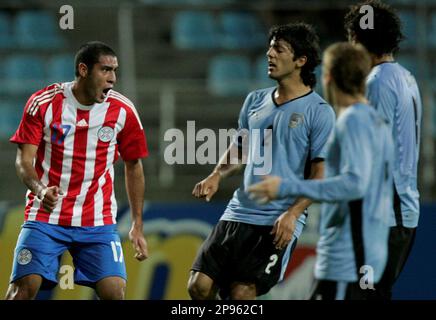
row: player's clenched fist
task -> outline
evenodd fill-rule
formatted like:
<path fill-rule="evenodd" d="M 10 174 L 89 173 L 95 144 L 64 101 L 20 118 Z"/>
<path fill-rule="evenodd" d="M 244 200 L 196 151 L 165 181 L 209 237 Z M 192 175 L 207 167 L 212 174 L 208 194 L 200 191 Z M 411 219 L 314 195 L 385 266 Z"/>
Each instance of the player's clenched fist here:
<path fill-rule="evenodd" d="M 43 189 L 38 193 L 38 197 L 42 202 L 43 207 L 49 212 L 52 212 L 53 210 L 56 206 L 60 195 L 64 195 L 62 191 L 59 187 L 55 186 L 50 186 L 52 187 L 47 187 Z"/>
<path fill-rule="evenodd" d="M 217 192 L 221 178 L 220 173 L 216 171 L 212 173 L 206 178 L 200 182 L 196 184 L 194 188 L 192 193 L 194 197 L 201 198 L 205 197 L 206 201 L 208 201 L 209 202 L 213 195 Z"/>

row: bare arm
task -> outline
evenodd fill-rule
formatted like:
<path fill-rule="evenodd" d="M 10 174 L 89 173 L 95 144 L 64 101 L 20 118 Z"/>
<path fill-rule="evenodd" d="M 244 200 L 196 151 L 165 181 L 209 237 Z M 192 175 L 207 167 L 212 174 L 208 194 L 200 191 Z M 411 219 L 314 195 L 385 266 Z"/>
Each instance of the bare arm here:
<path fill-rule="evenodd" d="M 37 152 L 38 146 L 30 144 L 19 144 L 18 146 L 15 164 L 17 174 L 20 180 L 28 187 L 31 192 L 35 194 L 42 203 L 45 210 L 51 213 L 56 206 L 60 194 L 63 194 L 58 186 L 47 187 L 39 179 L 33 164 Z"/>
<path fill-rule="evenodd" d="M 246 155 L 242 155 L 242 149 L 237 146 L 236 144 L 232 143 L 223 155 L 214 169 L 212 173 L 218 173 L 223 178 L 233 175 L 240 172 L 243 166 L 242 161 Z"/>
<path fill-rule="evenodd" d="M 246 155 L 242 155 L 242 150 L 235 144 L 233 142 L 225 152 L 212 172 L 209 176 L 198 183 L 195 186 L 192 193 L 195 197 L 200 198 L 206 197 L 206 201 L 210 201 L 212 197 L 218 190 L 221 179 L 235 174 L 241 170 L 243 166 L 243 159 Z"/>
<path fill-rule="evenodd" d="M 132 223 L 131 229 L 129 233 L 129 237 L 136 252 L 135 258 L 140 261 L 145 260 L 148 256 L 148 252 L 147 243 L 143 235 L 143 222 L 142 218 L 143 210 L 145 186 L 145 180 L 143 170 L 142 161 L 139 159 L 136 160 L 128 161 L 125 162 L 125 181 L 127 194 L 128 196 L 131 213 Z"/>
<path fill-rule="evenodd" d="M 15 164 L 17 174 L 19 178 L 28 188 L 31 192 L 37 195 L 46 187 L 39 179 L 33 164 L 34 159 L 36 155 L 38 147 L 36 145 L 28 144 L 19 144 L 18 146 Z"/>

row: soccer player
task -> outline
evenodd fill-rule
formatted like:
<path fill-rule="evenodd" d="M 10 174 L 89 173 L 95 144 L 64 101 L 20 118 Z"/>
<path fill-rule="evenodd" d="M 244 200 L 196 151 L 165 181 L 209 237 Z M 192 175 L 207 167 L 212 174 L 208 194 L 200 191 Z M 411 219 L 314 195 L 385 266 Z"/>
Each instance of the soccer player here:
<path fill-rule="evenodd" d="M 422 106 L 419 90 L 414 76 L 402 66 L 394 60 L 394 54 L 398 51 L 400 42 L 403 38 L 401 31 L 401 23 L 395 11 L 389 6 L 378 1 L 368 1 L 352 7 L 345 17 L 345 28 L 348 34 L 349 41 L 362 44 L 370 53 L 373 67 L 367 81 L 367 97 L 370 102 L 389 123 L 393 137 L 395 150 L 394 177 L 394 209 L 391 214 L 389 244 L 389 259 L 383 276 L 377 287 L 377 292 L 380 299 L 391 299 L 393 285 L 400 274 L 407 260 L 413 244 L 419 217 L 419 194 L 417 186 L 417 176 L 422 115 Z M 373 8 L 374 29 L 361 29 L 359 23 L 362 15 L 359 11 L 362 5 L 369 5 Z"/>
<path fill-rule="evenodd" d="M 252 92 L 247 97 L 239 115 L 239 132 L 250 132 L 233 142 L 211 174 L 194 187 L 193 196 L 200 198 L 205 197 L 208 202 L 217 191 L 222 179 L 240 169 L 240 164 L 232 164 L 233 150 L 240 148 L 243 152 L 243 141 L 248 141 L 250 154 L 254 149 L 267 156 L 271 150 L 271 157 L 266 156 L 264 167 L 270 167 L 272 173 L 284 177 L 294 173 L 300 178 L 319 179 L 323 177 L 325 152 L 324 147 L 334 125 L 334 111 L 319 95 L 312 90 L 316 82 L 314 69 L 320 62 L 318 38 L 311 26 L 303 23 L 296 23 L 272 28 L 269 35 L 269 48 L 267 52 L 269 77 L 277 81 L 277 86 Z M 217 297 L 235 299 L 253 299 L 268 292 L 278 281 L 282 279 L 292 252 L 303 229 L 307 215 L 306 208 L 312 203 L 308 198 L 296 197 L 278 200 L 266 205 L 260 205 L 248 198 L 246 187 L 260 180 L 260 168 L 249 157 L 244 172 L 244 178 L 240 186 L 235 192 L 219 221 L 201 247 L 193 264 L 188 285 L 189 293 L 193 299 L 213 299 Z M 252 134 L 255 130 L 266 131 L 263 141 Z M 236 151 L 241 164 L 246 155 Z"/>
<path fill-rule="evenodd" d="M 365 95 L 365 79 L 371 68 L 369 56 L 363 46 L 354 46 L 348 43 L 338 43 L 329 47 L 324 53 L 323 66 L 323 89 L 327 99 L 336 109 L 338 117 L 334 132 L 329 140 L 326 161 L 326 178 L 321 181 L 305 181 L 292 174 L 287 177 L 269 177 L 248 189 L 255 198 L 262 202 L 277 198 L 304 196 L 317 201 L 323 201 L 320 224 L 320 237 L 317 247 L 317 256 L 315 270 L 315 284 L 312 299 L 332 300 L 337 299 L 367 299 L 372 297 L 374 285 L 381 278 L 387 259 L 387 254 L 389 227 L 388 222 L 389 214 L 392 209 L 392 172 L 391 168 L 393 157 L 392 139 L 387 124 L 367 102 Z"/>
<path fill-rule="evenodd" d="M 129 236 L 136 252 L 134 257 L 141 261 L 148 257 L 147 244 L 142 232 L 142 212 L 144 197 L 144 179 L 141 158 L 146 157 L 148 153 L 144 132 L 136 109 L 128 99 L 114 90 L 118 65 L 116 53 L 102 42 L 88 42 L 79 49 L 75 58 L 75 80 L 68 83 L 55 83 L 33 94 L 26 104 L 21 122 L 11 141 L 18 145 L 16 163 L 17 174 L 28 188 L 24 222 L 16 245 L 10 284 L 6 295 L 6 299 L 34 299 L 40 288 L 53 288 L 57 283 L 57 275 L 61 256 L 67 249 L 72 256 L 75 268 L 75 283 L 93 287 L 100 299 L 123 299 L 126 285 L 126 272 L 120 239 L 116 229 L 117 204 L 114 193 L 114 172 L 113 163 L 121 156 L 125 163 L 126 187 L 132 215 L 132 225 Z"/>

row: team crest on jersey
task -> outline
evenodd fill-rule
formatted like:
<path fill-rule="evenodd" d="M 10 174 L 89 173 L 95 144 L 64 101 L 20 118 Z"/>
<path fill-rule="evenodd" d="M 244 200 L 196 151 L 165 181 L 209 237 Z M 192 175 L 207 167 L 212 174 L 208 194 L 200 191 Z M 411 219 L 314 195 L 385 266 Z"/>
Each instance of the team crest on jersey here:
<path fill-rule="evenodd" d="M 17 260 L 18 264 L 22 265 L 26 265 L 30 263 L 32 259 L 32 253 L 27 249 L 23 249 L 18 253 Z"/>
<path fill-rule="evenodd" d="M 289 124 L 290 129 L 291 128 L 295 128 L 299 126 L 299 125 L 303 123 L 304 119 L 304 115 L 301 113 L 293 113 L 291 116 Z"/>
<path fill-rule="evenodd" d="M 103 142 L 107 142 L 111 141 L 114 135 L 114 129 L 110 127 L 106 126 L 102 127 L 98 130 L 98 138 Z"/>

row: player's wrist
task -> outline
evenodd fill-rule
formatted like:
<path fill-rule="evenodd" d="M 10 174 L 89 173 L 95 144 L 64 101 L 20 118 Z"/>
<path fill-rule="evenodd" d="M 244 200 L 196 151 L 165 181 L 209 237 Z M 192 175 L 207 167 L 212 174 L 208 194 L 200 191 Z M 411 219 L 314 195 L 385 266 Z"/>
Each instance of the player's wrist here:
<path fill-rule="evenodd" d="M 305 208 L 297 207 L 299 206 L 295 207 L 291 206 L 292 207 L 289 207 L 286 213 L 289 216 L 295 218 L 293 219 L 298 219 L 301 215 L 304 212 Z"/>
<path fill-rule="evenodd" d="M 218 177 L 219 181 L 223 178 L 223 173 L 219 170 L 214 170 L 211 174 L 211 176 Z"/>
<path fill-rule="evenodd" d="M 136 220 L 136 219 L 132 221 L 131 228 L 134 229 L 138 229 L 142 230 L 143 226 L 143 221 L 141 220 Z"/>
<path fill-rule="evenodd" d="M 47 193 L 48 189 L 48 187 L 43 187 L 37 192 L 36 197 L 39 199 L 37 200 L 43 201 Z"/>

